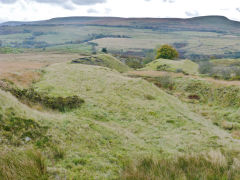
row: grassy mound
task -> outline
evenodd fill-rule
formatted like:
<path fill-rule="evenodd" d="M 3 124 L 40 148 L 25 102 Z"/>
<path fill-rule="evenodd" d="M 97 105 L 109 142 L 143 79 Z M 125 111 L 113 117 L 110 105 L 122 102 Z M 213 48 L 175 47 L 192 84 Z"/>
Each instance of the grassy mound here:
<path fill-rule="evenodd" d="M 157 86 L 164 89 L 169 93 L 173 94 L 183 101 L 188 103 L 193 110 L 195 112 L 199 113 L 207 119 L 211 120 L 215 125 L 220 127 L 232 133 L 232 137 L 236 139 L 240 139 L 240 111 L 239 107 L 240 97 L 240 88 L 237 86 L 228 86 L 220 84 L 216 84 L 210 81 L 205 81 L 203 80 L 186 77 L 184 77 L 158 76 L 160 77 L 145 77 L 145 79 L 153 83 Z"/>
<path fill-rule="evenodd" d="M 72 63 L 78 63 L 91 65 L 95 65 L 100 66 L 107 67 L 111 69 L 114 69 L 120 72 L 125 72 L 129 70 L 129 67 L 121 62 L 121 61 L 114 57 L 108 54 L 98 54 L 100 55 L 91 56 L 82 58 L 75 60 L 72 61 Z"/>
<path fill-rule="evenodd" d="M 69 64 L 67 63 L 59 63 L 47 67 L 43 79 L 33 86 L 39 92 L 46 92 L 51 96 L 81 96 L 85 101 L 82 107 L 61 115 L 65 118 L 61 121 L 52 120 L 52 122 L 58 122 L 54 126 L 57 131 L 54 133 L 61 139 L 61 143 L 68 156 L 59 162 L 58 166 L 66 170 L 68 177 L 75 178 L 89 179 L 93 178 L 102 179 L 114 179 L 119 177 L 119 172 L 124 166 L 125 162 L 132 158 L 147 154 L 153 154 L 157 156 L 170 156 L 180 153 L 199 152 L 205 150 L 216 149 L 220 148 L 225 149 L 238 147 L 239 143 L 231 142 L 232 137 L 228 133 L 196 113 L 191 112 L 187 106 L 176 98 L 166 93 L 145 80 L 126 77 L 110 69 L 97 66 Z"/>
<path fill-rule="evenodd" d="M 178 61 L 174 60 L 158 59 L 146 65 L 147 66 L 143 69 L 146 70 L 155 70 L 164 71 L 177 72 L 181 72 L 189 74 L 198 74 L 198 64 L 195 63 L 189 60 L 180 60 Z"/>
<path fill-rule="evenodd" d="M 77 65 L 72 63 L 59 63 L 47 66 L 41 80 L 33 85 L 34 91 L 47 94 L 50 97 L 71 97 L 75 96 L 82 97 L 85 101 L 81 108 L 77 107 L 71 111 L 61 112 L 54 111 L 40 112 L 32 109 L 24 105 L 9 93 L 4 92 L 0 90 L 0 105 L 2 114 L 5 116 L 4 121 L 9 126 L 13 122 L 21 120 L 21 123 L 14 124 L 11 132 L 16 131 L 18 137 L 22 137 L 22 132 L 28 131 L 37 133 L 40 127 L 48 126 L 48 132 L 43 136 L 51 137 L 50 146 L 39 146 L 39 143 L 32 142 L 20 144 L 20 149 L 25 147 L 26 145 L 31 145 L 41 149 L 47 156 L 49 160 L 47 167 L 49 176 L 53 179 L 119 179 L 127 161 L 150 154 L 160 158 L 164 156 L 171 157 L 180 154 L 184 154 L 195 153 L 212 149 L 219 149 L 224 150 L 235 149 L 239 149 L 239 143 L 233 140 L 229 133 L 220 128 L 196 113 L 192 112 L 187 105 L 183 103 L 175 97 L 166 93 L 151 83 L 141 79 L 135 78 L 130 78 L 108 68 L 81 64 Z M 25 120 L 32 119 L 30 128 L 23 128 Z M 18 160 L 9 165 L 18 167 L 22 162 Z M 9 113 L 14 113 L 13 120 L 6 118 Z M 8 167 L 8 161 L 3 160 L 2 167 Z M 26 158 L 29 163 L 35 163 L 31 159 Z M 13 145 L 5 143 L 4 146 L 11 146 Z M 40 174 L 45 175 L 45 171 L 41 171 Z M 13 169 L 14 172 L 18 172 L 18 169 Z M 39 125 L 32 124 L 33 121 Z M 34 169 L 38 172 L 38 167 Z"/>

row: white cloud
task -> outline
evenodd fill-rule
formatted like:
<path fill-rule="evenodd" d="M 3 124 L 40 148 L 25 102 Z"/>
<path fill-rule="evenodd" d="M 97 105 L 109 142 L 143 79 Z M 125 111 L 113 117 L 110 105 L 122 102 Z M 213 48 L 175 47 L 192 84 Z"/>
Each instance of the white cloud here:
<path fill-rule="evenodd" d="M 240 21 L 239 2 L 236 0 L 0 0 L 0 7 L 1 17 L 0 21 L 17 20 L 21 21 L 24 20 L 38 20 L 47 19 L 55 17 L 72 16 L 86 16 L 90 15 L 105 16 L 132 17 L 171 17 L 186 18 L 194 16 L 215 15 L 220 15 L 227 16 L 228 18 Z"/>

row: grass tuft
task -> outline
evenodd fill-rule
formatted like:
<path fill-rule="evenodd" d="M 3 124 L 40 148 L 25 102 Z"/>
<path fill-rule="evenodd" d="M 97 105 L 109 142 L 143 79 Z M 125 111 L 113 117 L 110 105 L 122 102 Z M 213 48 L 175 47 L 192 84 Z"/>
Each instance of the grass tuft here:
<path fill-rule="evenodd" d="M 232 158 L 227 159 L 225 155 L 218 151 L 211 151 L 208 153 L 193 155 L 185 155 L 174 158 L 166 159 L 167 158 L 159 159 L 154 159 L 151 157 L 144 158 L 135 164 L 131 164 L 124 170 L 122 174 L 121 179 L 128 180 L 148 180 L 152 179 L 161 180 L 180 180 L 184 179 L 189 180 L 197 179 L 210 180 L 236 180 L 240 178 L 240 173 L 238 170 L 239 164 L 239 160 Z"/>
<path fill-rule="evenodd" d="M 13 151 L 9 152 L 9 150 L 7 151 L 1 151 L 0 154 L 0 179 L 5 180 L 18 180 L 22 179 L 23 180 L 27 179 L 32 180 L 36 179 L 41 180 L 47 180 L 48 178 L 47 170 L 46 165 L 46 161 L 44 157 L 40 152 L 33 149 L 29 149 L 29 150 L 17 152 L 18 151 Z"/>

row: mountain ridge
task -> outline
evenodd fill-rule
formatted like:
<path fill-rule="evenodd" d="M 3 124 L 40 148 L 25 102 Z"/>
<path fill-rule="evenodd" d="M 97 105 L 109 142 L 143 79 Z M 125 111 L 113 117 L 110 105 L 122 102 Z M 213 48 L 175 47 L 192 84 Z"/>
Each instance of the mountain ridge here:
<path fill-rule="evenodd" d="M 188 18 L 163 18 L 145 17 L 138 18 L 128 17 L 118 17 L 96 16 L 77 16 L 61 17 L 57 17 L 49 19 L 36 21 L 8 21 L 0 23 L 0 26 L 7 25 L 22 25 L 27 24 L 25 25 L 32 24 L 45 23 L 57 20 L 66 20 L 75 19 L 79 20 L 84 19 L 93 20 L 100 19 L 105 20 L 103 19 L 120 20 L 161 20 L 178 21 L 183 20 L 181 21 L 193 20 L 210 18 L 214 18 L 223 19 L 227 21 L 231 21 L 233 22 L 240 23 L 240 21 L 232 20 L 224 16 L 218 15 L 210 15 L 208 16 L 199 16 Z"/>
<path fill-rule="evenodd" d="M 11 21 L 0 24 L 0 27 L 13 26 L 57 26 L 61 25 L 68 26 L 72 25 L 83 26 L 95 26 L 118 27 L 123 27 L 139 29 L 148 29 L 166 31 L 201 31 L 210 32 L 231 33 L 235 33 L 240 34 L 240 22 L 231 20 L 223 16 L 202 16 L 190 18 L 182 19 L 184 18 L 132 18 L 110 17 L 101 17 L 79 16 L 74 16 L 72 17 L 65 17 L 53 18 L 48 20 L 36 21 L 25 22 L 17 21 Z"/>

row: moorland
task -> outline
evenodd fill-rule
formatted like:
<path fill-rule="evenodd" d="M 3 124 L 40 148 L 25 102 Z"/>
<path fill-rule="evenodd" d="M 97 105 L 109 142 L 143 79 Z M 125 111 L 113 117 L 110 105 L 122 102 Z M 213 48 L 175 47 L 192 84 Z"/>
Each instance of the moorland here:
<path fill-rule="evenodd" d="M 240 23 L 220 16 L 209 16 L 187 19 L 138 19 L 79 17 L 57 18 L 45 21 L 29 22 L 7 22 L 0 25 L 0 179 L 6 180 L 27 179 L 130 179 L 190 180 L 195 179 L 210 180 L 214 179 L 229 180 L 238 180 L 240 176 L 240 51 Z M 156 49 L 164 44 L 169 44 L 179 52 L 179 58 L 173 60 L 156 58 Z"/>

